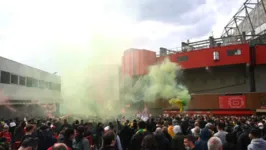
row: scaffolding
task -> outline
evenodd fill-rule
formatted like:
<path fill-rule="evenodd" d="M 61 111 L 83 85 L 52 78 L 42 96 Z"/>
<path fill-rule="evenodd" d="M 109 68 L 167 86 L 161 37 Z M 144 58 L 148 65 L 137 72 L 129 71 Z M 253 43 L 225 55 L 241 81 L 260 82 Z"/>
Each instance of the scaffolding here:
<path fill-rule="evenodd" d="M 252 45 L 259 44 L 265 44 L 266 42 L 266 0 L 246 0 L 229 22 L 224 28 L 223 32 L 220 38 L 209 37 L 209 39 L 193 42 L 189 42 L 189 40 L 181 43 L 181 48 L 174 50 L 161 47 L 159 56 L 163 56 L 175 53 L 185 52 L 189 51 L 202 49 L 207 48 L 211 48 L 236 44 L 248 43 Z"/>

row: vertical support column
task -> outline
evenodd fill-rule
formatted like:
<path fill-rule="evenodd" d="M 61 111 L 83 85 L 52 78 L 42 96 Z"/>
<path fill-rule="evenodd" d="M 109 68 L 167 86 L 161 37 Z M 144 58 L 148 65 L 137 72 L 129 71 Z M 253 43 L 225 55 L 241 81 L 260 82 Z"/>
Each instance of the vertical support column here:
<path fill-rule="evenodd" d="M 249 83 L 249 92 L 255 92 L 256 90 L 255 74 L 255 58 L 256 60 L 255 54 L 256 50 L 255 52 L 255 48 L 256 47 L 252 46 L 250 48 L 250 64 L 247 64 L 248 79 Z"/>

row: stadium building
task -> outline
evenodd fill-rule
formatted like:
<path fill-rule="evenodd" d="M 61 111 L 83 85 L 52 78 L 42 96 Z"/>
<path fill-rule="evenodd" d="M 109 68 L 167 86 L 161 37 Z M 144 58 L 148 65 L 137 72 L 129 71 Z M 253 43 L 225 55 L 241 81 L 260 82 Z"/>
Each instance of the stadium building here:
<path fill-rule="evenodd" d="M 187 113 L 208 113 L 225 115 L 226 114 L 253 114 L 256 112 L 266 112 L 265 108 L 266 96 L 266 80 L 263 78 L 266 77 L 266 43 L 265 45 L 266 17 L 265 0 L 255 1 L 247 0 L 226 26 L 222 35 L 220 38 L 209 37 L 209 39 L 195 42 L 181 42 L 181 49 L 174 49 L 160 48 L 159 55 L 154 51 L 138 49 L 131 49 L 124 52 L 122 67 L 122 74 L 132 76 L 136 81 L 142 76 L 147 74 L 149 66 L 160 62 L 167 58 L 172 62 L 179 64 L 184 70 L 182 82 L 188 87 L 192 97 L 187 109 Z M 157 100 L 157 102 L 149 105 L 150 109 L 158 109 L 162 108 L 169 109 L 164 113 L 177 113 L 177 108 L 173 108 L 164 100 Z"/>

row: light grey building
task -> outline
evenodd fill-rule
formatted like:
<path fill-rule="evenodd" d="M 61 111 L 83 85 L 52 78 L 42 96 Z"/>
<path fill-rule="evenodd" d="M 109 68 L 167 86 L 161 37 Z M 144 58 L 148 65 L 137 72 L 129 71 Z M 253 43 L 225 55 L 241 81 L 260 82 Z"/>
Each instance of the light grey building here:
<path fill-rule="evenodd" d="M 8 59 L 0 57 L 0 103 L 1 107 L 5 108 L 5 105 L 10 105 L 16 109 L 17 106 L 21 107 L 24 105 L 56 104 L 57 108 L 59 108 L 59 104 L 61 101 L 61 81 L 60 76 L 28 66 Z"/>

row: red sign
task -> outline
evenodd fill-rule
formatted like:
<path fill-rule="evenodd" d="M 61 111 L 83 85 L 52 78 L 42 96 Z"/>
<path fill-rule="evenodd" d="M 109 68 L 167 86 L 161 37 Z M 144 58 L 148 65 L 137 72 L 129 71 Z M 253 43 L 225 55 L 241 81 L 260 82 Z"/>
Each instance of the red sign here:
<path fill-rule="evenodd" d="M 246 108 L 246 97 L 241 95 L 242 96 L 219 96 L 219 108 L 224 109 L 241 109 Z"/>

